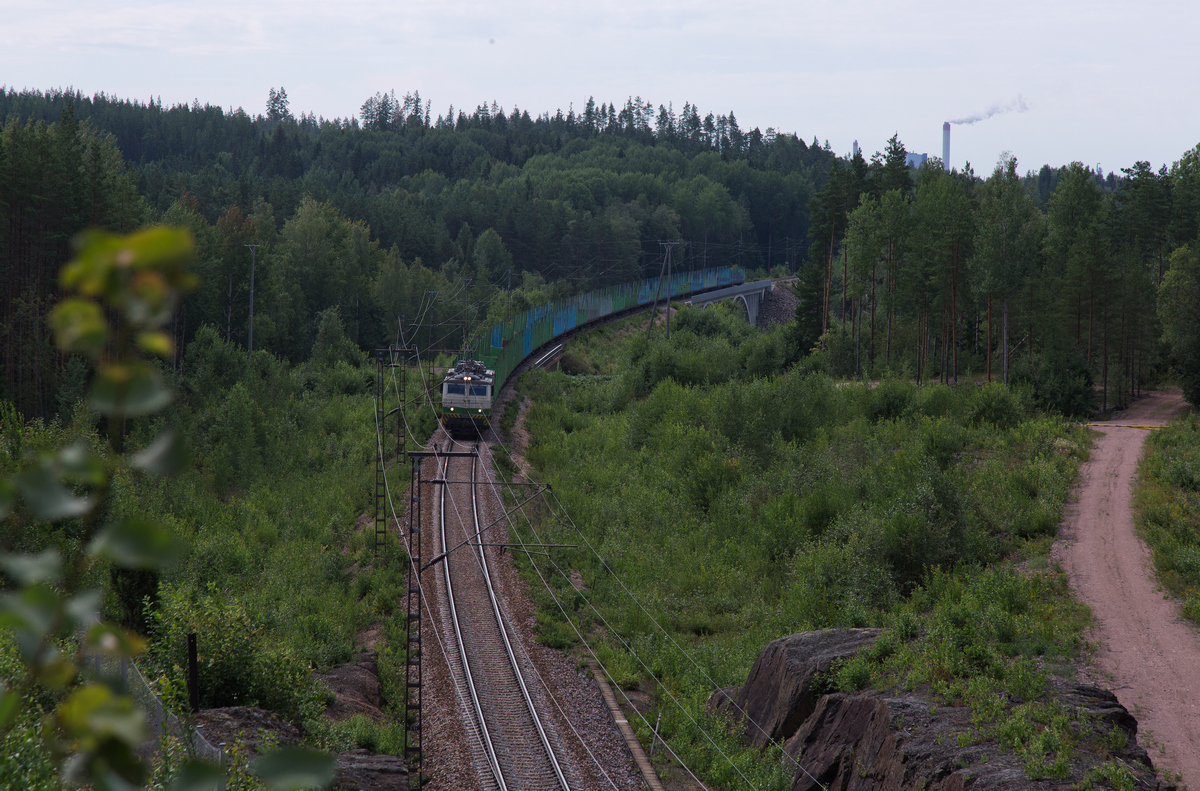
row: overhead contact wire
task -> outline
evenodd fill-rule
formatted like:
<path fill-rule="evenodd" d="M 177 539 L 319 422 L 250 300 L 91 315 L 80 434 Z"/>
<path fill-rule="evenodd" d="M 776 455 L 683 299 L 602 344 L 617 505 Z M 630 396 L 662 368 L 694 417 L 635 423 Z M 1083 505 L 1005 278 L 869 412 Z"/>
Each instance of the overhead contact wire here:
<path fill-rule="evenodd" d="M 664 635 L 676 650 L 688 660 L 701 674 L 709 683 L 713 688 L 717 688 L 716 683 L 704 670 L 671 636 L 657 620 L 641 603 L 628 588 L 598 552 L 583 533 L 574 523 L 570 518 L 565 507 L 558 498 L 556 493 L 551 488 L 550 492 L 554 499 L 559 509 L 566 517 L 567 521 L 564 525 L 567 525 L 583 539 L 588 548 L 597 559 L 601 562 L 608 573 L 616 579 L 623 591 Z M 819 780 L 811 775 L 808 771 L 797 759 L 790 755 L 783 749 L 783 745 L 776 740 L 768 733 L 743 709 L 734 701 L 731 698 L 730 701 L 738 712 L 761 733 L 766 736 L 769 742 L 775 747 L 780 750 L 781 755 L 787 759 L 822 789 L 827 789 Z M 612 631 L 629 652 L 648 673 L 657 681 L 657 677 L 652 673 L 647 665 L 637 654 L 611 626 L 603 616 L 596 609 L 588 600 L 588 605 L 596 614 L 610 631 Z M 541 537 L 533 527 L 532 522 L 529 517 L 525 512 L 523 506 L 519 509 L 537 539 L 541 542 Z M 712 740 L 704 730 L 681 705 L 681 710 L 693 723 L 711 742 Z M 714 742 L 713 745 L 740 774 L 740 770 L 724 753 Z M 559 572 L 569 581 L 569 576 L 551 558 L 551 562 Z M 555 516 L 561 523 L 561 519 L 556 512 Z M 561 610 L 562 606 L 557 602 L 557 598 L 555 597 L 556 602 Z M 589 647 L 589 652 L 594 654 Z M 572 623 L 568 617 L 568 623 Z M 573 624 L 572 627 L 578 633 Z M 644 715 L 642 720 L 646 721 Z M 552 597 L 554 597 L 552 590 L 551 592 Z M 498 443 L 503 447 L 503 443 Z M 537 564 L 533 564 L 535 568 Z M 676 700 L 676 705 L 679 705 Z"/>
<path fill-rule="evenodd" d="M 431 626 L 443 657 L 449 668 L 450 664 L 449 654 L 437 629 L 436 620 L 432 609 L 425 594 L 423 586 L 418 585 L 421 600 L 429 617 Z M 385 469 L 384 481 L 386 494 L 390 511 L 399 530 L 401 523 L 396 512 L 388 483 Z M 408 564 L 415 578 L 419 580 L 419 572 L 412 558 L 411 548 L 401 531 L 401 539 L 405 546 L 408 557 Z M 457 681 L 451 672 L 452 684 L 461 706 L 466 710 L 467 704 Z M 377 441 L 377 450 L 382 456 L 383 450 L 378 421 L 378 409 L 376 409 Z M 471 730 L 475 730 L 475 723 L 470 723 Z M 478 740 L 480 735 L 476 732 L 475 736 Z"/>

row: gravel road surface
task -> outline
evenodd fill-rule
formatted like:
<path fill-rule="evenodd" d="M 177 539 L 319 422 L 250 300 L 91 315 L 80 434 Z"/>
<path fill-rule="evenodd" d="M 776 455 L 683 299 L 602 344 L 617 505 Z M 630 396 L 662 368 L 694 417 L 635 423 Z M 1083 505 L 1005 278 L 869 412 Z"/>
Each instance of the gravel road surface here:
<path fill-rule="evenodd" d="M 1077 594 L 1092 610 L 1096 623 L 1092 638 L 1098 642 L 1095 671 L 1139 721 L 1139 741 L 1149 750 L 1157 768 L 1182 773 L 1184 784 L 1200 785 L 1200 631 L 1180 617 L 1178 601 L 1166 598 L 1155 577 L 1149 550 L 1136 534 L 1132 514 L 1132 490 L 1142 449 L 1149 432 L 1143 429 L 1096 424 L 1099 434 L 1088 462 L 1081 467 L 1077 502 L 1067 508 L 1064 528 L 1053 552 L 1066 571 Z M 1186 406 L 1177 392 L 1153 392 L 1138 400 L 1111 424 L 1163 425 Z"/>

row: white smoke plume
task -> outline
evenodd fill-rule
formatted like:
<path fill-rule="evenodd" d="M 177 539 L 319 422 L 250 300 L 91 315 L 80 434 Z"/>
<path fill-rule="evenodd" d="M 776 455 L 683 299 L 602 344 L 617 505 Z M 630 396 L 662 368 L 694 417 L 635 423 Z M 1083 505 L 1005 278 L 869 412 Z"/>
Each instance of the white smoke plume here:
<path fill-rule="evenodd" d="M 1031 107 L 1023 97 L 1019 96 L 1007 105 L 995 104 L 984 111 L 948 121 L 952 125 L 967 125 L 988 119 L 996 115 L 1011 112 L 1024 113 Z"/>

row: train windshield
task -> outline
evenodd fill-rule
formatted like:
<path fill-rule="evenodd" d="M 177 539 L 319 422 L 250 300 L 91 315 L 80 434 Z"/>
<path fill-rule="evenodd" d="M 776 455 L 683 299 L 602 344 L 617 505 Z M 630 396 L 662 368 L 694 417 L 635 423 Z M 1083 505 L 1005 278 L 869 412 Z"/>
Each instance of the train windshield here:
<path fill-rule="evenodd" d="M 471 385 L 469 388 L 469 396 L 475 396 L 486 397 L 489 389 L 487 385 Z"/>
<path fill-rule="evenodd" d="M 465 385 L 461 384 L 445 384 L 445 395 L 465 395 Z"/>

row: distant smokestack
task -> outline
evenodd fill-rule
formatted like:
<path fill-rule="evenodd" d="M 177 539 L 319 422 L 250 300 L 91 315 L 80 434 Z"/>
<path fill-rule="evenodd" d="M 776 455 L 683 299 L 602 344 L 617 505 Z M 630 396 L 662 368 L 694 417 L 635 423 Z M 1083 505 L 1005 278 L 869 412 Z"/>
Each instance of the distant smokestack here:
<path fill-rule="evenodd" d="M 858 141 L 854 139 L 852 149 L 852 157 L 856 157 L 858 155 L 859 149 Z"/>
<path fill-rule="evenodd" d="M 950 154 L 950 128 L 951 126 L 949 122 L 944 122 L 943 127 L 942 160 L 944 169 L 948 172 L 950 171 L 950 164 L 949 160 Z"/>

